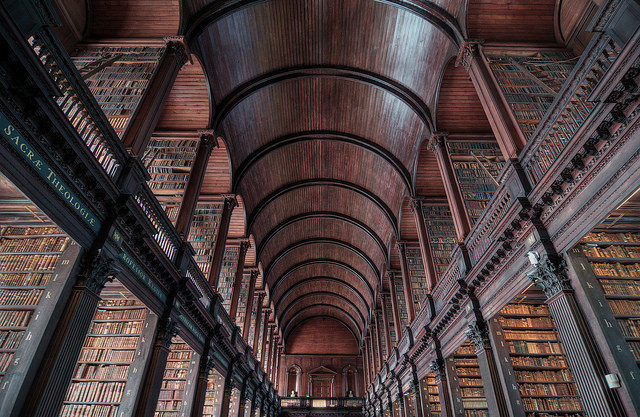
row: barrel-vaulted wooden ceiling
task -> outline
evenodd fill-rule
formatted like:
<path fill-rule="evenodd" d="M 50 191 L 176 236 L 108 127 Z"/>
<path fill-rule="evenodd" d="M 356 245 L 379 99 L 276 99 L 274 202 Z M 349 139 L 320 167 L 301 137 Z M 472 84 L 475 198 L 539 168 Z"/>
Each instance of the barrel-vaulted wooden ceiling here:
<path fill-rule="evenodd" d="M 490 128 L 465 69 L 453 65 L 463 39 L 482 39 L 489 42 L 536 42 L 549 45 L 559 41 L 555 23 L 561 1 L 551 0 L 382 0 L 169 0 L 164 8 L 149 0 L 94 0 L 88 32 L 91 37 L 120 37 L 143 38 L 183 34 L 199 67 L 183 69 L 180 76 L 202 72 L 198 97 L 186 95 L 182 103 L 179 97 L 170 105 L 179 107 L 190 101 L 202 111 L 202 88 L 209 88 L 209 126 L 224 138 L 231 166 L 230 190 L 243 198 L 246 233 L 254 238 L 256 259 L 262 264 L 264 279 L 285 338 L 299 324 L 321 315 L 340 320 L 359 339 L 365 332 L 386 265 L 394 266 L 392 243 L 397 239 L 416 239 L 407 196 L 445 196 L 434 156 L 424 143 L 435 129 L 470 133 L 490 133 Z M 175 122 L 175 114 L 161 119 L 167 126 Z"/>

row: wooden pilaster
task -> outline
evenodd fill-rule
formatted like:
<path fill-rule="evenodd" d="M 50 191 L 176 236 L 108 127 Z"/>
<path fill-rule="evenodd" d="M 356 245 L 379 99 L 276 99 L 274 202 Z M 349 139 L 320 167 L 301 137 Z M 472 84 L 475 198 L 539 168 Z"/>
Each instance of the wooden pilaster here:
<path fill-rule="evenodd" d="M 254 354 L 257 358 L 259 334 L 260 328 L 261 319 L 263 307 L 264 292 L 260 291 L 258 294 L 256 317 L 254 327 L 253 350 Z"/>
<path fill-rule="evenodd" d="M 247 238 L 240 243 L 238 259 L 234 279 L 231 302 L 230 305 L 229 316 L 235 324 L 236 318 L 239 298 L 242 287 L 245 260 L 247 251 L 250 247 L 250 243 Z"/>
<path fill-rule="evenodd" d="M 180 415 L 186 417 L 192 415 L 194 410 L 195 398 L 198 388 L 199 370 L 201 361 L 206 361 L 206 356 L 202 356 L 196 352 L 193 352 L 187 373 L 185 389 L 183 393 L 183 398 L 181 408 Z"/>
<path fill-rule="evenodd" d="M 399 309 L 397 304 L 398 302 L 397 294 L 396 290 L 394 272 L 389 270 L 388 274 L 390 290 L 391 302 L 393 314 L 394 321 L 395 339 L 396 337 L 395 343 L 397 344 L 401 338 L 402 330 L 403 325 L 400 318 Z"/>
<path fill-rule="evenodd" d="M 421 394 L 421 388 L 420 384 L 415 367 L 415 365 L 412 365 L 411 382 L 411 391 L 413 396 L 415 408 L 415 417 L 430 417 L 430 414 L 428 410 L 428 405 L 425 405 Z"/>
<path fill-rule="evenodd" d="M 461 390 L 455 367 L 453 358 L 449 357 L 445 361 L 444 365 L 447 385 L 447 391 L 449 394 L 451 416 L 465 416 L 462 399 Z"/>
<path fill-rule="evenodd" d="M 176 228 L 180 236 L 185 240 L 188 238 L 191 225 L 204 179 L 209 158 L 214 147 L 218 146 L 216 137 L 210 132 L 203 132 L 201 135 L 196 155 L 182 199 L 176 222 Z"/>
<path fill-rule="evenodd" d="M 187 60 L 187 53 L 185 49 L 184 40 L 180 37 L 168 37 L 167 45 L 153 76 L 132 117 L 122 139 L 125 147 L 129 149 L 132 155 L 137 156 L 143 155 L 160 117 L 163 108 L 172 88 L 176 78 L 181 68 Z"/>
<path fill-rule="evenodd" d="M 76 362 L 82 348 L 85 336 L 88 331 L 100 299 L 99 295 L 107 281 L 117 274 L 118 270 L 114 261 L 98 254 L 92 256 L 84 255 L 82 270 L 65 306 L 53 336 L 45 351 L 44 356 L 34 380 L 23 408 L 19 415 L 24 416 L 53 417 L 58 415 L 62 406 L 66 392 L 66 388 L 73 374 Z"/>
<path fill-rule="evenodd" d="M 408 321 L 407 326 L 411 325 L 411 324 L 415 318 L 415 304 L 414 306 L 412 287 L 411 278 L 409 274 L 408 265 L 406 255 L 406 244 L 403 242 L 397 242 L 397 249 L 399 254 L 403 286 L 404 297 L 406 305 Z"/>
<path fill-rule="evenodd" d="M 267 336 L 270 312 L 267 308 L 264 312 L 263 327 L 262 341 L 261 352 L 261 356 L 260 361 L 262 365 L 263 363 L 263 368 L 265 368 L 264 365 L 265 361 Z"/>
<path fill-rule="evenodd" d="M 380 361 L 383 362 L 383 358 L 384 354 L 382 347 L 382 337 L 381 332 L 382 334 L 383 330 L 380 325 L 379 315 L 380 311 L 376 308 L 373 312 L 375 329 L 376 338 L 378 353 L 379 353 Z"/>
<path fill-rule="evenodd" d="M 223 388 L 223 392 L 220 407 L 220 417 L 229 417 L 231 397 L 232 390 L 235 384 L 234 377 L 235 367 L 235 363 L 232 362 L 229 366 L 226 374 Z"/>
<path fill-rule="evenodd" d="M 214 365 L 214 361 L 209 355 L 209 351 L 208 344 L 206 344 L 205 349 L 200 358 L 197 380 L 195 390 L 194 388 L 193 405 L 191 411 L 190 417 L 198 417 L 202 415 L 206 394 L 209 374 L 213 369 Z"/>
<path fill-rule="evenodd" d="M 438 390 L 441 408 L 441 413 L 442 417 L 454 417 L 452 405 L 451 393 L 449 389 L 449 385 L 444 361 L 439 353 L 440 351 L 438 343 L 435 343 L 435 347 L 437 354 L 437 359 L 436 359 L 430 363 L 430 369 L 434 374 Z M 461 414 L 454 414 L 457 416 Z"/>
<path fill-rule="evenodd" d="M 243 326 L 242 335 L 246 342 L 249 335 L 251 320 L 253 305 L 255 294 L 255 284 L 259 273 L 258 269 L 253 269 L 250 276 L 248 292 L 246 310 Z M 260 318 L 256 316 L 256 321 L 259 322 Z"/>
<path fill-rule="evenodd" d="M 452 215 L 457 236 L 459 242 L 463 241 L 470 231 L 471 225 L 464 203 L 464 200 L 458 183 L 456 179 L 451 160 L 445 144 L 446 134 L 442 133 L 434 133 L 429 140 L 428 146 L 435 154 L 439 169 L 443 182 L 447 199 Z"/>
<path fill-rule="evenodd" d="M 502 94 L 478 42 L 469 40 L 462 43 L 456 65 L 461 63 L 468 72 L 480 100 L 493 132 L 505 159 L 516 158 L 527 142 L 515 118 Z"/>
<path fill-rule="evenodd" d="M 437 282 L 437 275 L 430 244 L 428 232 L 426 226 L 422 208 L 422 203 L 419 199 L 411 198 L 411 207 L 417 227 L 419 244 L 420 245 L 421 255 L 429 288 L 429 292 L 433 289 Z"/>
<path fill-rule="evenodd" d="M 392 343 L 390 334 L 390 330 L 389 319 L 387 309 L 388 295 L 386 292 L 381 291 L 380 293 L 382 304 L 382 314 L 384 329 L 385 338 L 387 351 L 387 357 L 391 356 L 392 348 Z"/>
<path fill-rule="evenodd" d="M 224 203 L 220 221 L 220 225 L 216 241 L 210 270 L 208 280 L 214 290 L 217 290 L 225 249 L 229 226 L 233 209 L 238 205 L 235 196 L 226 196 L 224 199 Z"/>

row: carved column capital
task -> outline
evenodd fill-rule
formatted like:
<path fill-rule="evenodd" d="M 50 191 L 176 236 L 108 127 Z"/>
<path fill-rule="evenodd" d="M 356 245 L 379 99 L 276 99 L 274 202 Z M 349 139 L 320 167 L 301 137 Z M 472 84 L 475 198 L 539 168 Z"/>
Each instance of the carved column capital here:
<path fill-rule="evenodd" d="M 429 369 L 434 373 L 436 381 L 440 381 L 444 372 L 444 364 L 442 360 L 437 359 L 432 361 L 429 364 Z"/>
<path fill-rule="evenodd" d="M 455 64 L 456 68 L 461 64 L 468 72 L 474 57 L 478 56 L 479 52 L 479 47 L 482 43 L 482 41 L 476 40 L 465 40 L 460 47 L 459 53 Z"/>
<path fill-rule="evenodd" d="M 121 270 L 116 261 L 103 255 L 100 252 L 94 256 L 86 258 L 84 262 L 85 264 L 83 269 L 84 283 L 85 287 L 90 291 L 99 296 L 106 283 L 112 280 Z"/>
<path fill-rule="evenodd" d="M 568 291 L 572 290 L 570 280 L 566 273 L 566 262 L 561 258 L 550 259 L 548 257 L 541 260 L 540 261 L 532 272 L 528 273 L 528 275 L 532 282 L 536 282 L 544 292 L 548 299 L 553 297 L 563 291 Z"/>
<path fill-rule="evenodd" d="M 443 132 L 434 132 L 429 139 L 427 144 L 428 148 L 429 149 L 434 152 L 435 152 L 443 148 L 444 146 L 447 135 L 447 133 Z"/>
<path fill-rule="evenodd" d="M 401 255 L 405 253 L 406 247 L 406 243 L 403 241 L 397 241 L 396 244 L 397 249 L 401 254 Z"/>
<path fill-rule="evenodd" d="M 237 199 L 235 195 L 227 194 L 228 195 L 224 195 L 224 209 L 231 211 L 236 207 L 238 206 L 238 204 Z"/>
<path fill-rule="evenodd" d="M 178 334 L 179 328 L 178 324 L 173 318 L 169 318 L 160 324 L 159 325 L 159 340 L 161 344 L 164 348 L 170 348 L 171 343 L 173 338 Z"/>
<path fill-rule="evenodd" d="M 243 239 L 240 241 L 239 250 L 240 252 L 246 254 L 247 250 L 251 247 L 251 243 L 250 243 L 249 239 Z"/>
<path fill-rule="evenodd" d="M 487 327 L 485 323 L 477 323 L 473 324 L 470 324 L 465 331 L 466 336 L 471 340 L 476 347 L 476 351 L 481 351 L 490 345 L 489 336 Z"/>
<path fill-rule="evenodd" d="M 209 374 L 215 367 L 215 361 L 210 355 L 205 362 L 204 368 L 206 373 Z"/>
<path fill-rule="evenodd" d="M 201 129 L 197 131 L 200 136 L 200 141 L 206 148 L 210 152 L 215 148 L 219 146 L 218 138 L 215 133 L 212 129 Z"/>
<path fill-rule="evenodd" d="M 185 64 L 188 60 L 189 56 L 188 48 L 183 36 L 167 36 L 162 39 L 165 41 L 167 50 L 168 52 L 173 54 L 176 56 L 178 65 L 181 66 Z"/>
<path fill-rule="evenodd" d="M 420 213 L 422 209 L 422 201 L 419 199 L 414 197 L 410 199 L 410 206 L 414 213 Z"/>

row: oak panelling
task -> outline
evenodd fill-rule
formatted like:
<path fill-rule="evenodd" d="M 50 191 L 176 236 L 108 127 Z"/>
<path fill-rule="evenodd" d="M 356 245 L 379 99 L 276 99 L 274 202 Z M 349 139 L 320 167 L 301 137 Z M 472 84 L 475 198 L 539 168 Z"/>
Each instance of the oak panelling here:
<path fill-rule="evenodd" d="M 292 291 L 288 291 L 279 299 L 274 301 L 276 308 L 275 312 L 279 315 L 286 311 L 289 305 L 293 303 L 298 299 L 309 294 L 313 294 L 317 295 L 327 293 L 332 293 L 349 300 L 354 304 L 359 311 L 362 317 L 367 317 L 369 309 L 364 300 L 359 298 L 355 292 L 345 285 L 340 285 L 330 281 L 312 281 L 296 287 Z M 325 285 L 330 282 L 329 286 Z"/>
<path fill-rule="evenodd" d="M 188 62 L 184 64 L 175 81 L 173 87 L 165 104 L 158 123 L 157 129 L 173 130 L 202 129 L 206 128 L 208 124 L 210 112 L 209 105 L 209 98 L 206 80 L 204 73 L 197 59 L 193 59 L 193 63 Z"/>
<path fill-rule="evenodd" d="M 261 243 L 266 236 L 281 221 L 303 213 L 314 212 L 337 212 L 357 219 L 373 228 L 386 243 L 394 228 L 387 222 L 383 211 L 364 196 L 343 188 L 326 186 L 322 187 L 313 187 L 299 188 L 283 195 L 264 208 L 255 220 L 253 230 L 257 242 Z M 341 201 L 349 201 L 349 204 L 337 204 Z"/>
<path fill-rule="evenodd" d="M 209 74 L 210 80 L 218 80 L 212 87 L 215 99 L 219 100 L 236 86 L 259 75 L 275 69 L 307 64 L 324 64 L 350 66 L 381 74 L 395 80 L 408 87 L 428 102 L 433 93 L 442 59 L 450 42 L 444 34 L 424 19 L 408 11 L 385 3 L 355 0 L 288 0 L 282 1 L 258 2 L 239 10 L 211 24 L 197 40 L 203 51 L 207 51 L 208 59 L 206 66 L 212 70 Z M 430 48 L 431 44 L 439 47 Z"/>
<path fill-rule="evenodd" d="M 282 328 L 286 328 L 287 324 L 297 313 L 315 305 L 329 305 L 334 306 L 345 312 L 358 324 L 361 329 L 365 329 L 365 322 L 367 318 L 361 315 L 355 304 L 348 299 L 343 298 L 336 294 L 328 292 L 322 293 L 307 293 L 290 303 L 286 308 L 279 312 L 279 317 Z"/>
<path fill-rule="evenodd" d="M 438 130 L 450 133 L 491 133 L 491 128 L 472 82 L 463 66 L 455 67 L 455 60 L 451 60 L 445 68 L 436 106 L 436 125 Z"/>
<path fill-rule="evenodd" d="M 554 32 L 554 16 L 556 0 L 513 0 L 507 1 L 485 0 L 470 0 L 467 12 L 467 29 L 470 38 L 494 42 L 520 42 L 543 43 L 556 43 Z"/>
<path fill-rule="evenodd" d="M 379 248 L 374 239 L 362 230 L 350 224 L 332 219 L 314 218 L 310 218 L 291 224 L 281 233 L 280 233 L 265 246 L 260 259 L 267 268 L 277 255 L 286 248 L 296 243 L 304 240 L 325 238 L 334 239 L 348 243 L 359 249 L 367 255 L 379 269 L 385 260 L 385 253 Z"/>
<path fill-rule="evenodd" d="M 373 304 L 373 287 L 369 286 L 361 279 L 366 277 L 358 277 L 353 269 L 340 264 L 334 264 L 326 262 L 320 262 L 301 265 L 300 267 L 294 269 L 286 268 L 282 270 L 287 274 L 280 274 L 271 279 L 272 299 L 276 302 L 282 297 L 284 293 L 297 284 L 306 280 L 315 279 L 319 282 L 331 282 L 336 285 L 334 280 L 340 280 L 352 286 L 365 300 L 369 305 Z M 321 277 L 328 278 L 323 281 Z M 291 271 L 286 273 L 289 269 Z"/>
<path fill-rule="evenodd" d="M 166 0 L 160 5 L 157 0 L 90 0 L 89 4 L 91 28 L 89 38 L 159 38 L 178 34 L 180 20 L 180 0 Z"/>
<path fill-rule="evenodd" d="M 417 196 L 438 197 L 443 197 L 446 195 L 435 155 L 432 151 L 428 149 L 427 142 L 426 140 L 421 147 L 417 162 L 415 182 L 415 188 Z"/>
<path fill-rule="evenodd" d="M 316 178 L 331 178 L 359 185 L 371 191 L 381 199 L 391 208 L 398 207 L 404 194 L 408 192 L 401 177 L 387 161 L 373 153 L 351 144 L 339 142 L 316 140 L 318 141 L 298 142 L 271 152 L 253 165 L 247 172 L 238 188 L 240 194 L 245 196 L 249 218 L 261 200 L 274 191 L 286 185 L 297 181 Z M 334 201 L 336 209 L 342 205 L 352 203 L 348 200 Z M 379 218 L 378 222 L 384 221 L 384 218 Z"/>
<path fill-rule="evenodd" d="M 428 133 L 427 125 L 409 105 L 393 94 L 368 84 L 350 79 L 330 78 L 314 76 L 287 80 L 266 87 L 248 96 L 228 113 L 222 124 L 227 136 L 231 156 L 234 166 L 238 166 L 252 151 L 274 139 L 285 135 L 312 130 L 332 130 L 361 136 L 388 149 L 409 169 L 419 143 Z"/>
<path fill-rule="evenodd" d="M 418 239 L 418 233 L 414 215 L 410 206 L 410 199 L 405 199 L 402 205 L 401 213 L 400 218 L 400 231 L 402 240 L 417 241 Z"/>
<path fill-rule="evenodd" d="M 227 149 L 225 142 L 219 138 L 218 141 L 218 147 L 214 148 L 210 157 L 201 191 L 201 196 L 231 193 L 231 166 Z"/>
<path fill-rule="evenodd" d="M 361 338 L 362 330 L 357 322 L 347 313 L 334 306 L 330 306 L 316 305 L 317 306 L 312 306 L 300 311 L 291 319 L 289 323 L 285 323 L 281 322 L 281 327 L 285 341 L 285 350 L 289 333 L 296 328 L 297 324 L 311 318 L 325 317 L 334 318 L 340 321 L 350 329 L 353 335 L 357 336 L 358 342 Z"/>
<path fill-rule="evenodd" d="M 288 337 L 286 349 L 286 354 L 320 354 L 343 355 L 358 355 L 359 351 L 357 340 L 348 328 L 342 323 L 334 319 L 324 318 L 310 319 L 300 324 L 293 329 Z M 339 374 L 342 369 L 334 369 Z"/>

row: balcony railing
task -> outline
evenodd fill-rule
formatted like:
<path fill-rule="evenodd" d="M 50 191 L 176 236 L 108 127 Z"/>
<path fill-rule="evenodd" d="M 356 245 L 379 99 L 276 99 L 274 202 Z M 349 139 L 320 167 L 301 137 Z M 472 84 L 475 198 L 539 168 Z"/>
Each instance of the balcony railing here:
<path fill-rule="evenodd" d="M 347 397 L 288 397 L 284 398 L 281 398 L 280 402 L 281 408 L 294 408 L 307 409 L 318 408 L 322 409 L 331 408 L 335 409 L 346 408 L 359 408 L 363 406 L 363 401 L 361 398 Z"/>

